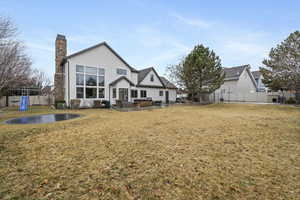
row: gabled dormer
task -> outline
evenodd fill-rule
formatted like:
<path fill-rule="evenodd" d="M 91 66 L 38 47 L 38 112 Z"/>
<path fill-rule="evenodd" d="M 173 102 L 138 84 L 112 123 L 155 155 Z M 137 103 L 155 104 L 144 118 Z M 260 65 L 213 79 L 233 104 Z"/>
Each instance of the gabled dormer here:
<path fill-rule="evenodd" d="M 157 73 L 155 69 L 152 67 L 151 67 L 139 71 L 138 76 L 138 82 L 137 86 L 142 87 L 159 87 L 163 88 L 165 87 L 164 83 L 161 78 Z"/>

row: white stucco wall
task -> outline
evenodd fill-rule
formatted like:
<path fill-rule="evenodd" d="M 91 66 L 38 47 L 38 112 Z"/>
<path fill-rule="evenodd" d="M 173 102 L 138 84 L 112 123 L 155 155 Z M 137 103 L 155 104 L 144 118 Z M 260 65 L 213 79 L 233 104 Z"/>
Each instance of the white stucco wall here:
<path fill-rule="evenodd" d="M 228 101 L 233 98 L 232 97 L 233 94 L 237 94 L 238 93 L 237 88 L 237 82 L 239 81 L 235 80 L 231 80 L 233 81 L 225 81 L 218 90 L 215 91 L 216 95 L 217 93 L 219 98 L 223 98 L 226 101 Z"/>
<path fill-rule="evenodd" d="M 131 79 L 130 80 L 136 85 L 138 81 L 138 74 L 139 73 L 131 72 Z"/>

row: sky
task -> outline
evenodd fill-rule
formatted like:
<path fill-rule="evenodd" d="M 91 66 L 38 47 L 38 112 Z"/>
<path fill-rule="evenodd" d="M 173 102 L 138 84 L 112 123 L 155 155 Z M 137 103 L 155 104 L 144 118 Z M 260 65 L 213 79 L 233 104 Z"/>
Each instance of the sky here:
<path fill-rule="evenodd" d="M 62 34 L 66 36 L 67 42 L 68 55 L 96 44 L 105 41 L 132 66 L 138 69 L 154 66 L 160 75 L 164 75 L 167 65 L 176 64 L 193 49 L 195 45 L 202 44 L 210 48 L 221 58 L 223 67 L 238 66 L 250 63 L 252 71 L 258 69 L 262 64 L 263 59 L 267 57 L 270 50 L 286 38 L 290 33 L 300 29 L 300 1 L 265 0 L 237 1 L 210 1 L 150 0 L 95 1 L 89 0 L 82 1 L 54 0 L 28 0 L 24 1 L 18 0 L 0 0 L 0 15 L 10 17 L 19 30 L 18 39 L 24 42 L 27 52 L 33 60 L 33 67 L 43 71 L 52 79 L 55 71 L 54 47 L 56 34 Z"/>

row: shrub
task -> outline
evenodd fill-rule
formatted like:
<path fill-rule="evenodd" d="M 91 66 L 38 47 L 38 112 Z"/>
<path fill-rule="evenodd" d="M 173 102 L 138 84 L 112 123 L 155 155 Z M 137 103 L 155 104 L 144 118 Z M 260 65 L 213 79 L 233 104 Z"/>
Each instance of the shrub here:
<path fill-rule="evenodd" d="M 110 101 L 104 100 L 103 99 L 102 104 L 106 105 L 103 107 L 105 108 L 110 108 Z"/>
<path fill-rule="evenodd" d="M 101 104 L 101 100 L 94 100 L 94 108 L 99 108 L 103 107 L 102 102 Z"/>
<path fill-rule="evenodd" d="M 70 103 L 71 105 L 71 109 L 79 109 L 80 108 L 80 104 L 81 100 L 79 99 L 72 99 Z"/>
<path fill-rule="evenodd" d="M 66 104 L 65 100 L 56 100 L 55 103 L 55 108 L 58 109 L 64 109 Z"/>
<path fill-rule="evenodd" d="M 292 97 L 291 97 L 285 102 L 288 104 L 296 104 L 296 99 Z"/>

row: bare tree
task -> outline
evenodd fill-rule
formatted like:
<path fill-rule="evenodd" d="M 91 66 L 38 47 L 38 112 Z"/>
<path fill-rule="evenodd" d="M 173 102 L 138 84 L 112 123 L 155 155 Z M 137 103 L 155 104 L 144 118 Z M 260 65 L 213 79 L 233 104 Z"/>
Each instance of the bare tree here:
<path fill-rule="evenodd" d="M 4 92 L 2 91 L 9 87 L 13 87 L 17 85 L 21 85 L 27 82 L 30 75 L 31 59 L 25 54 L 23 43 L 15 39 L 17 30 L 10 19 L 4 17 L 0 17 L 0 95 Z"/>
<path fill-rule="evenodd" d="M 42 90 L 47 87 L 51 86 L 51 81 L 50 79 L 44 72 L 37 69 L 36 69 L 32 71 L 32 75 L 31 80 L 32 85 L 33 85 L 41 89 Z"/>

